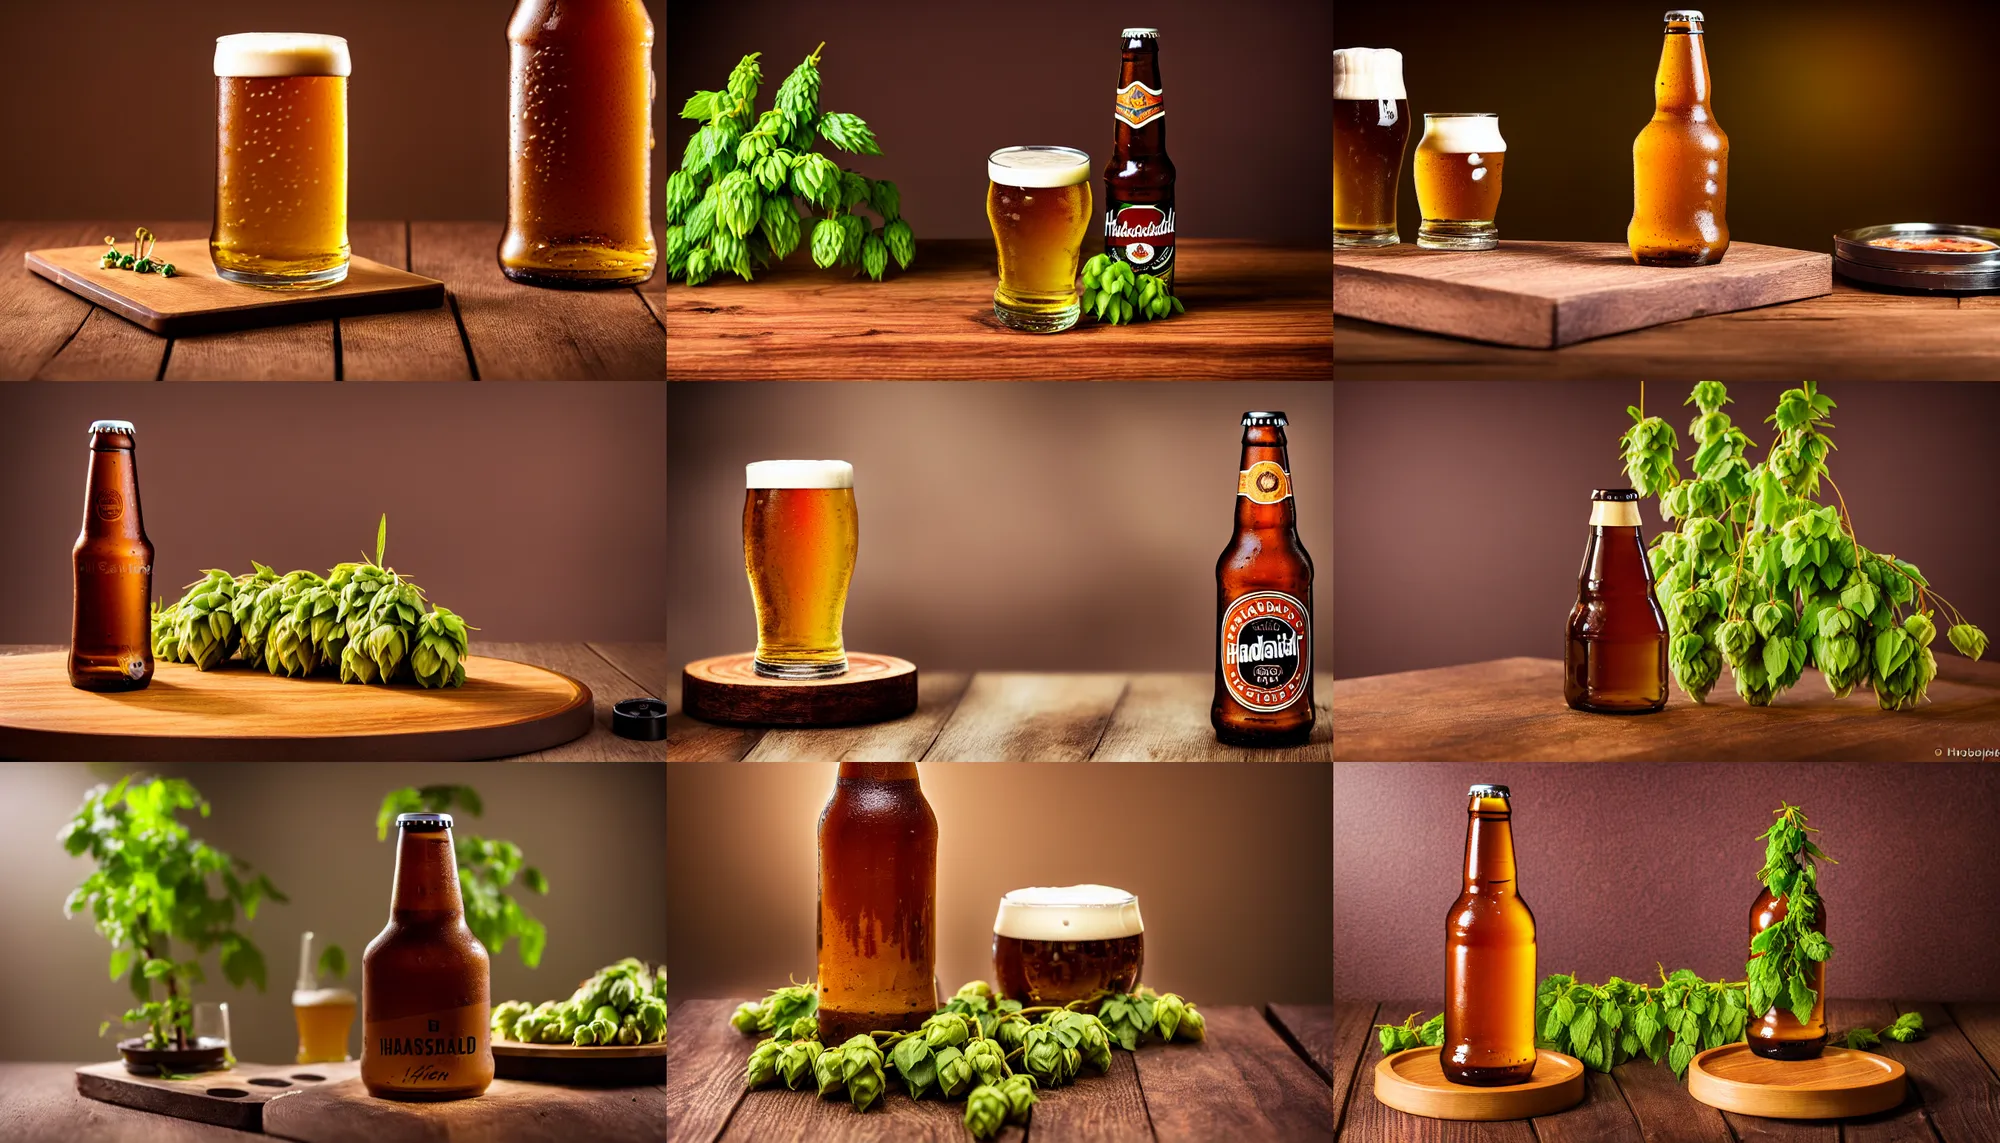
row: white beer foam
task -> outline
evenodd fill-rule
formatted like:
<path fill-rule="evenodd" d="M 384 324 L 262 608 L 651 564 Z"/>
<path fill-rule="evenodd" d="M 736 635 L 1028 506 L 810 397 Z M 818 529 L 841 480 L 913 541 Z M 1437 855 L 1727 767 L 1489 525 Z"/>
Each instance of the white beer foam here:
<path fill-rule="evenodd" d="M 1107 940 L 1138 935 L 1144 931 L 1137 898 L 1127 891 L 1103 885 L 1087 884 L 1059 887 L 1032 887 L 1011 891 L 1002 897 L 994 926 L 995 934 L 1022 940 L 1055 941 Z"/>
<path fill-rule="evenodd" d="M 1506 145 L 1500 133 L 1497 117 L 1485 115 L 1433 118 L 1427 120 L 1425 139 L 1432 151 L 1456 154 L 1463 153 L 1505 153 Z"/>
<path fill-rule="evenodd" d="M 1333 98 L 1337 100 L 1394 100 L 1407 98 L 1403 75 L 1403 60 L 1400 52 L 1394 49 L 1349 48 L 1334 50 L 1333 55 Z"/>
<path fill-rule="evenodd" d="M 347 42 L 343 37 L 308 33 L 242 33 L 217 38 L 213 73 L 218 77 L 351 76 L 351 60 Z"/>
<path fill-rule="evenodd" d="M 746 463 L 745 489 L 848 489 L 853 487 L 853 468 L 850 462 L 836 460 L 772 460 Z"/>
<path fill-rule="evenodd" d="M 295 989 L 292 995 L 292 1002 L 295 1007 L 311 1007 L 341 1005 L 352 1005 L 356 1003 L 355 995 L 351 990 L 335 988 L 329 989 L 323 988 L 310 990 Z"/>
<path fill-rule="evenodd" d="M 1092 167 L 1089 155 L 1075 149 L 1049 146 L 1005 147 L 989 156 L 989 181 L 1000 185 L 1030 188 L 1058 188 L 1082 183 L 1088 180 Z"/>

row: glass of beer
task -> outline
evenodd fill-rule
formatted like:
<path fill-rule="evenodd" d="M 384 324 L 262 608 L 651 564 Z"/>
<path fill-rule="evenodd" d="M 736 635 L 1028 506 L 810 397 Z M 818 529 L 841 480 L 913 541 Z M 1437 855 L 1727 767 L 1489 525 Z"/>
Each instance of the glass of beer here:
<path fill-rule="evenodd" d="M 1081 312 L 1076 287 L 1081 243 L 1092 219 L 1091 160 L 1086 153 L 1069 147 L 1024 146 L 999 149 L 990 155 L 987 212 L 998 250 L 999 282 L 994 295 L 994 316 L 1010 328 L 1031 332 L 1057 332 L 1074 326 Z"/>
<path fill-rule="evenodd" d="M 747 463 L 743 530 L 744 558 L 757 619 L 758 643 L 753 666 L 758 675 L 776 678 L 822 678 L 843 675 L 848 667 L 841 633 L 845 603 L 857 556 L 858 524 L 851 463 L 835 460 L 782 460 Z"/>
<path fill-rule="evenodd" d="M 249 33 L 219 37 L 215 55 L 219 125 L 215 216 L 210 246 L 218 276 L 227 281 L 278 289 L 314 289 L 336 284 L 346 277 L 350 256 L 347 228 L 347 77 L 352 73 L 348 45 L 341 37 L 300 33 Z"/>
<path fill-rule="evenodd" d="M 1426 114 L 1426 130 L 1416 153 L 1414 165 L 1417 196 L 1423 219 L 1417 244 L 1426 249 L 1464 251 L 1491 250 L 1497 246 L 1498 232 L 1495 220 L 1502 189 L 1502 175 L 1506 146 L 1499 131 L 1497 114 L 1489 113 Z"/>
<path fill-rule="evenodd" d="M 1369 247 L 1398 244 L 1397 205 L 1403 159 L 1407 149 L 1410 124 L 1401 53 L 1392 49 L 1351 48 L 1334 51 L 1334 246 L 1338 247 Z"/>
<path fill-rule="evenodd" d="M 1060 887 L 1036 887 L 1013 890 L 1002 897 L 994 925 L 994 977 L 1002 994 L 1029 1006 L 1062 1005 L 1112 992 L 1130 993 L 1139 983 L 1144 953 L 1143 924 L 1136 895 L 1105 885 L 1086 884 Z"/>
<path fill-rule="evenodd" d="M 347 1048 L 357 1004 L 356 997 L 351 990 L 340 988 L 295 989 L 292 996 L 299 1039 L 296 1063 L 303 1064 L 346 1061 L 351 1058 Z"/>

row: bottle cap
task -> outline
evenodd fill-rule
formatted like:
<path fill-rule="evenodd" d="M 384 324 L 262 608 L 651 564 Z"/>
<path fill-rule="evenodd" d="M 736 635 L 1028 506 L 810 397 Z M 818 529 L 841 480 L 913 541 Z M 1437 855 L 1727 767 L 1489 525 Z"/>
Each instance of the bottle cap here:
<path fill-rule="evenodd" d="M 421 812 L 400 814 L 396 820 L 397 829 L 412 829 L 420 831 L 450 830 L 454 822 L 450 814 Z"/>
<path fill-rule="evenodd" d="M 1704 17 L 1702 11 L 1686 9 L 1668 11 L 1664 18 L 1668 22 L 1686 22 L 1697 23 L 1704 22 Z"/>
<path fill-rule="evenodd" d="M 1510 798 L 1509 788 L 1505 785 L 1489 784 L 1476 784 L 1471 786 L 1468 792 L 1468 797 L 1492 797 L 1505 799 Z"/>
<path fill-rule="evenodd" d="M 614 705 L 612 717 L 612 731 L 620 737 L 649 741 L 665 739 L 667 708 L 662 700 L 644 697 L 621 700 Z"/>
<path fill-rule="evenodd" d="M 1286 414 L 1281 411 L 1248 411 L 1243 414 L 1241 422 L 1242 427 L 1261 426 L 1275 426 L 1282 427 L 1288 424 Z"/>
<path fill-rule="evenodd" d="M 1593 501 L 1604 501 L 1637 502 L 1640 498 L 1635 490 L 1628 488 L 1613 488 L 1611 489 L 1593 489 L 1592 496 Z"/>
<path fill-rule="evenodd" d="M 1136 38 L 1157 39 L 1159 32 L 1154 28 L 1128 28 L 1123 30 L 1122 37 L 1128 39 Z"/>
<path fill-rule="evenodd" d="M 134 425 L 130 421 L 106 419 L 94 421 L 88 431 L 93 434 L 102 433 L 118 433 L 126 435 L 134 435 L 136 430 Z"/>

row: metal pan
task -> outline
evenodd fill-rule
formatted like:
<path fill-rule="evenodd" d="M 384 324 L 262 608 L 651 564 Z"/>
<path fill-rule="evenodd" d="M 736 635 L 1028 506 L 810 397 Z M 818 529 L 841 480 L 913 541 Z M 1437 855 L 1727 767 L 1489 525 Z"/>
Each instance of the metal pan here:
<path fill-rule="evenodd" d="M 1835 270 L 1844 277 L 1857 282 L 1925 292 L 1980 292 L 2000 290 L 2000 229 L 1960 224 L 1900 223 L 1857 228 L 1835 234 Z M 1915 238 L 1934 237 L 1963 237 L 1993 244 L 1991 249 L 1963 252 L 1920 251 L 1873 246 L 1870 241 L 1887 237 Z"/>

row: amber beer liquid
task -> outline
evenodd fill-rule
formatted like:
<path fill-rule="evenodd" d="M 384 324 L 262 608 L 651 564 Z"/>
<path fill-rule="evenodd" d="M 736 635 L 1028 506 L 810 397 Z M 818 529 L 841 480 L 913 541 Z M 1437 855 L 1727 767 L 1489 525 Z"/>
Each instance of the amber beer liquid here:
<path fill-rule="evenodd" d="M 398 1100 L 441 1101 L 479 1096 L 495 1077 L 490 1038 L 490 974 L 488 952 L 465 924 L 449 814 L 409 813 L 397 818 L 399 838 L 390 921 L 367 947 L 362 964 L 363 1040 L 360 1075 L 370 1095 Z"/>
<path fill-rule="evenodd" d="M 1573 709 L 1601 713 L 1644 713 L 1662 710 L 1668 700 L 1667 631 L 1664 613 L 1654 593 L 1654 580 L 1642 538 L 1637 493 L 1630 489 L 1600 489 L 1593 492 L 1591 531 L 1579 576 L 1578 599 L 1568 619 L 1565 656 L 1565 698 Z"/>
<path fill-rule="evenodd" d="M 1710 108 L 1711 84 L 1705 51 L 1702 13 L 1691 9 L 1666 12 L 1665 40 L 1656 79 L 1656 112 L 1634 142 L 1634 212 L 1628 228 L 1628 245 L 1637 264 L 1656 266 L 1700 266 L 1722 261 L 1731 241 L 1726 216 L 1729 141 Z"/>
<path fill-rule="evenodd" d="M 818 1018 L 821 1043 L 836 1044 L 871 1030 L 914 1030 L 936 1010 L 935 945 L 937 822 L 919 786 L 915 763 L 841 762 L 834 792 L 819 820 Z"/>
<path fill-rule="evenodd" d="M 1536 955 L 1534 915 L 1519 895 L 1511 830 L 1510 792 L 1504 785 L 1473 785 L 1468 792 L 1470 800 L 1463 887 L 1447 918 L 1447 994 L 1440 1059 L 1444 1077 L 1453 1083 L 1477 1086 L 1501 1086 L 1524 1083 L 1532 1076 L 1536 1059 L 1534 1028 Z"/>
<path fill-rule="evenodd" d="M 145 689 L 153 676 L 150 611 L 151 582 L 154 548 L 144 532 L 136 473 L 134 425 L 127 421 L 101 420 L 90 425 L 90 455 L 82 529 L 73 549 L 73 625 L 68 670 L 72 686 L 88 691 L 113 692 Z"/>
<path fill-rule="evenodd" d="M 217 79 L 218 139 L 215 215 L 210 244 L 212 262 L 222 280 L 272 289 L 320 289 L 343 281 L 349 269 L 347 88 L 352 69 L 348 43 L 339 36 L 280 33 L 250 33 L 219 37 L 213 61 Z"/>
<path fill-rule="evenodd" d="M 1259 748 L 1307 743 L 1316 718 L 1313 692 L 1311 611 L 1313 564 L 1298 536 L 1284 429 L 1288 421 L 1282 411 L 1245 412 L 1233 536 L 1218 560 L 1218 638 L 1211 722 L 1220 743 Z"/>
<path fill-rule="evenodd" d="M 1105 168 L 1105 243 L 1111 258 L 1129 263 L 1135 272 L 1154 275 L 1173 293 L 1176 168 L 1167 153 L 1164 91 L 1160 74 L 1158 30 L 1150 28 L 1128 28 L 1122 32 L 1121 67 L 1114 107 L 1114 150 Z"/>
<path fill-rule="evenodd" d="M 1825 962 L 1811 962 L 1808 982 L 1817 994 L 1810 1021 L 1802 1025 L 1781 1001 L 1760 1017 L 1754 1013 L 1746 1028 L 1746 1039 L 1752 1054 L 1775 1060 L 1801 1060 L 1817 1058 L 1821 1055 L 1828 1038 L 1824 1015 L 1825 990 L 1824 985 Z M 1750 937 L 1754 940 L 1759 933 L 1783 920 L 1788 914 L 1786 898 L 1773 895 L 1766 887 L 1753 904 L 1749 920 Z M 1825 906 L 1821 899 L 1810 929 L 1825 934 Z M 1752 953 L 1753 959 L 1764 954 Z"/>
<path fill-rule="evenodd" d="M 348 1044 L 356 1009 L 356 997 L 352 991 L 345 989 L 300 989 L 293 992 L 293 1004 L 299 1040 L 296 1062 L 301 1064 L 344 1061 L 350 1058 Z"/>
<path fill-rule="evenodd" d="M 1002 995 L 1030 1006 L 1063 1005 L 1112 993 L 1131 993 L 1140 980 L 1144 955 L 1144 929 L 1136 895 L 1107 885 L 1020 888 L 1003 895 L 994 925 L 994 979 Z"/>

